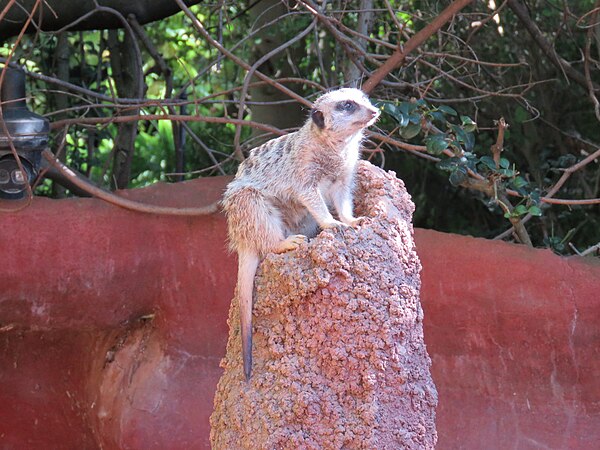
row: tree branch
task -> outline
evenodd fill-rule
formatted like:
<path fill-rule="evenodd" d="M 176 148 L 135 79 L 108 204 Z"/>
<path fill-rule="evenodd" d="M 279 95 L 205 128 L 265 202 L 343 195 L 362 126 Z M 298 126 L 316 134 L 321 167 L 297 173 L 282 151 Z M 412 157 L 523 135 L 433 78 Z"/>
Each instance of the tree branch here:
<path fill-rule="evenodd" d="M 169 207 L 150 205 L 125 198 L 104 190 L 96 186 L 80 174 L 75 172 L 55 158 L 53 154 L 48 150 L 43 150 L 42 155 L 47 162 L 63 176 L 80 189 L 93 196 L 119 207 L 126 209 L 144 213 L 164 215 L 187 216 L 195 216 L 212 214 L 218 211 L 219 207 L 219 201 L 206 206 L 197 208 L 185 208 Z"/>
<path fill-rule="evenodd" d="M 229 51 L 222 45 L 219 42 L 212 38 L 201 22 L 185 4 L 183 0 L 175 0 L 175 1 L 192 22 L 192 23 L 195 28 L 211 45 L 238 65 L 246 70 L 250 70 L 251 66 L 240 58 L 239 58 Z M 255 73 L 257 77 L 283 92 L 300 103 L 310 107 L 312 104 L 302 97 L 286 87 L 278 83 L 256 69 Z"/>
<path fill-rule="evenodd" d="M 435 33 L 457 13 L 474 0 L 456 0 L 444 10 L 431 22 L 406 42 L 406 44 L 389 57 L 383 65 L 377 69 L 365 83 L 362 88 L 364 92 L 369 93 L 393 70 L 403 62 L 407 55 L 424 43 L 427 39 Z"/>
<path fill-rule="evenodd" d="M 532 20 L 526 6 L 519 0 L 507 0 L 507 4 L 524 26 L 532 37 L 537 45 L 556 67 L 569 78 L 579 84 L 586 90 L 588 87 L 585 76 L 572 67 L 568 62 L 558 55 L 552 45 L 543 35 L 541 31 Z M 593 85 L 594 90 L 599 90 L 598 85 Z"/>
<path fill-rule="evenodd" d="M 51 129 L 57 129 L 65 126 L 74 124 L 83 125 L 93 125 L 119 123 L 143 120 L 168 120 L 186 122 L 202 122 L 227 124 L 228 123 L 236 125 L 239 124 L 253 127 L 280 136 L 286 134 L 277 128 L 268 125 L 246 120 L 241 121 L 237 119 L 222 117 L 182 115 L 158 114 L 141 114 L 143 115 L 127 116 L 101 117 L 88 117 L 67 119 L 56 121 L 51 124 Z"/>

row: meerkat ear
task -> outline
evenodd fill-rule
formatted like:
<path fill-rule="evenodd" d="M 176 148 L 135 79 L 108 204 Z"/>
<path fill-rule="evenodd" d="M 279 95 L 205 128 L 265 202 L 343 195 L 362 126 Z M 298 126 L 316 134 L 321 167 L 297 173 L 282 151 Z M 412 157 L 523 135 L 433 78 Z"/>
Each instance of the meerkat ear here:
<path fill-rule="evenodd" d="M 311 112 L 311 117 L 314 123 L 322 130 L 325 126 L 325 121 L 324 116 L 322 111 L 316 109 L 312 109 Z"/>

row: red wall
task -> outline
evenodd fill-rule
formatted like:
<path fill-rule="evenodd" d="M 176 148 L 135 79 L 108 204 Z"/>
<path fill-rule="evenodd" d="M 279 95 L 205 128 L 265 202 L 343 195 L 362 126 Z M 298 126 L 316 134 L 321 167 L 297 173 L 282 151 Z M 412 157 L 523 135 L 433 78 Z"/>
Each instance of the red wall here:
<path fill-rule="evenodd" d="M 416 243 L 423 266 L 422 302 L 425 313 L 425 339 L 433 362 L 432 373 L 439 392 L 438 422 L 439 448 L 492 449 L 540 449 L 585 449 L 600 448 L 600 264 L 578 258 L 561 258 L 546 250 L 531 250 L 526 247 L 423 230 L 417 230 Z"/>
<path fill-rule="evenodd" d="M 208 420 L 227 333 L 226 317 L 235 279 L 235 258 L 225 251 L 225 223 L 221 216 L 191 218 L 150 216 L 122 210 L 92 199 L 51 200 L 36 198 L 31 206 L 15 214 L 0 212 L 0 446 L 4 449 L 208 449 Z M 417 229 L 417 247 L 423 263 L 422 301 L 425 312 L 425 338 L 433 361 L 432 372 L 439 391 L 438 421 L 439 449 L 456 448 L 474 449 L 541 448 L 590 449 L 600 440 L 600 265 L 574 258 L 560 258 L 547 251 L 531 250 L 518 246 Z M 199 206 L 218 199 L 227 180 L 217 178 L 127 192 L 127 196 L 156 204 Z M 3 202 L 3 211 L 14 204 Z"/>

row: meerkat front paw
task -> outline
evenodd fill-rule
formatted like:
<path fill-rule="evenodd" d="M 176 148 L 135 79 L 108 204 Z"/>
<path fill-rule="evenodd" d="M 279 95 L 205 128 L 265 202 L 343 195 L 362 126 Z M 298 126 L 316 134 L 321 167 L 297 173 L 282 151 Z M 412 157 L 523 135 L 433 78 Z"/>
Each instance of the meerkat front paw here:
<path fill-rule="evenodd" d="M 345 228 L 349 226 L 347 224 L 343 222 L 338 220 L 333 219 L 331 220 L 320 224 L 321 229 L 343 228 Z"/>
<path fill-rule="evenodd" d="M 348 225 L 348 226 L 355 227 L 361 224 L 366 218 L 363 216 L 359 216 L 361 217 L 352 217 L 348 219 L 344 220 L 344 223 Z"/>
<path fill-rule="evenodd" d="M 307 242 L 307 237 L 303 235 L 297 234 L 299 235 L 291 235 L 279 243 L 278 247 L 274 251 L 274 253 L 282 253 L 293 250 L 297 249 L 301 244 Z"/>

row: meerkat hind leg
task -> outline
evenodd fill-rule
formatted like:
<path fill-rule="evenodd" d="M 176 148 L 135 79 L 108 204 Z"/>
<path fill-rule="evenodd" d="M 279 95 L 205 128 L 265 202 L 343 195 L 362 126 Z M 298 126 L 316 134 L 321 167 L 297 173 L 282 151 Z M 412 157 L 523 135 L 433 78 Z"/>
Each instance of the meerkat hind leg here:
<path fill-rule="evenodd" d="M 298 233 L 297 235 L 291 235 L 279 243 L 273 252 L 278 254 L 297 249 L 301 244 L 307 241 L 307 237 Z"/>

